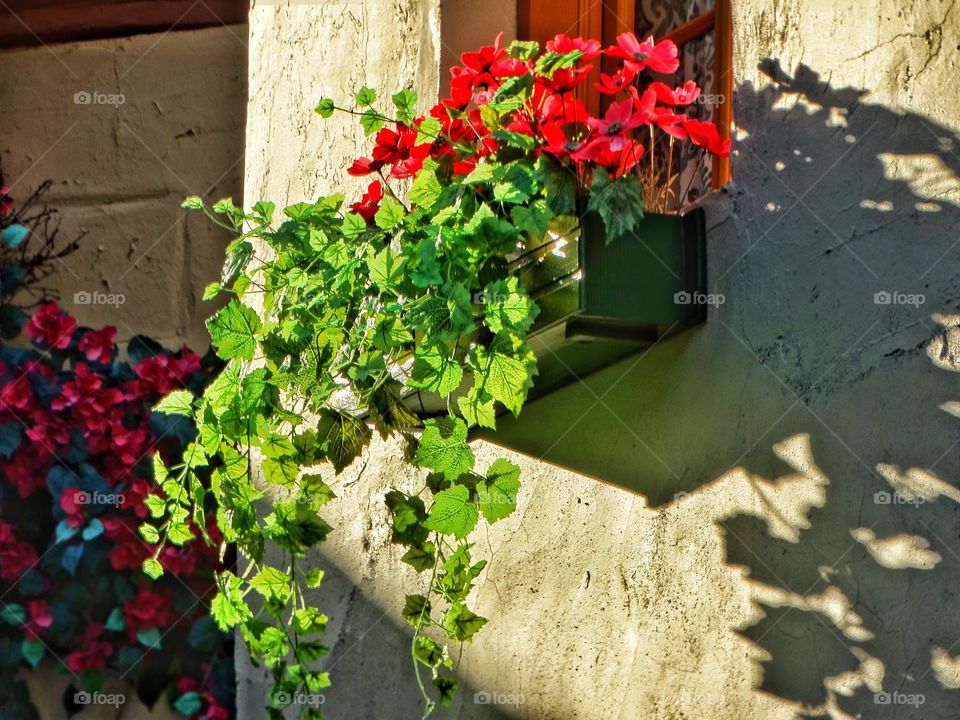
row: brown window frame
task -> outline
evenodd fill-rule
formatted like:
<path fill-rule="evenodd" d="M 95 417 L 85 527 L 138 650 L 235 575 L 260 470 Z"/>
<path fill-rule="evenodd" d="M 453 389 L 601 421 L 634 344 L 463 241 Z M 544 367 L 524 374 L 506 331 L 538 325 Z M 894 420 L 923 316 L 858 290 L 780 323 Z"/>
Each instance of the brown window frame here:
<path fill-rule="evenodd" d="M 523 40 L 533 39 L 543 43 L 558 32 L 584 37 L 600 38 L 605 45 L 615 44 L 617 34 L 635 29 L 635 0 L 517 0 L 517 25 L 518 37 Z M 733 78 L 732 68 L 733 44 L 731 0 L 715 0 L 715 7 L 668 33 L 663 39 L 670 39 L 680 46 L 703 37 L 711 31 L 715 33 L 714 60 L 714 75 L 716 87 L 710 91 L 719 97 L 712 118 L 723 140 L 731 138 Z M 603 100 L 594 86 L 601 68 L 596 66 L 589 81 L 578 89 L 580 97 L 592 114 L 599 114 L 603 106 Z M 714 157 L 711 176 L 713 189 L 717 189 L 730 180 L 729 157 Z"/>

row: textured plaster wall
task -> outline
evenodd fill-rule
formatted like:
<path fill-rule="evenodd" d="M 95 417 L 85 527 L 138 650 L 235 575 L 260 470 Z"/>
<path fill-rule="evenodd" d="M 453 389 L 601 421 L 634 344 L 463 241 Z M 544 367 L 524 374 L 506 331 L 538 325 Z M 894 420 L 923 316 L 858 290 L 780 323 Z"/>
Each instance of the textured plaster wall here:
<path fill-rule="evenodd" d="M 464 686 L 455 705 L 436 716 L 466 718 L 793 720 L 804 716 L 937 720 L 957 717 L 960 682 L 960 621 L 956 575 L 960 554 L 957 372 L 960 368 L 960 234 L 960 117 L 955 109 L 960 3 L 834 0 L 737 1 L 735 5 L 735 184 L 709 201 L 709 289 L 725 297 L 704 324 L 533 404 L 519 421 L 504 422 L 495 441 L 475 444 L 482 462 L 505 452 L 523 467 L 525 482 L 515 516 L 477 534 L 477 552 L 492 560 L 475 596 L 477 611 L 492 619 L 465 653 L 457 671 Z M 319 95 L 343 96 L 361 82 L 380 87 L 419 78 L 435 84 L 436 7 L 408 2 L 352 4 L 333 13 L 329 6 L 257 7 L 251 17 L 251 116 L 246 197 L 289 201 L 338 187 L 361 139 L 350 123 L 322 125 L 307 112 Z M 329 668 L 334 679 L 323 708 L 331 719 L 419 717 L 404 629 L 395 624 L 404 592 L 419 586 L 391 546 L 383 490 L 416 487 L 396 445 L 375 444 L 365 458 L 332 482 L 339 497 L 328 513 L 336 529 L 318 562 L 329 572 L 316 602 L 331 615 Z M 241 661 L 243 718 L 258 718 L 267 691 L 260 674 Z M 378 21 L 385 16 L 395 22 L 387 34 Z"/>
<path fill-rule="evenodd" d="M 185 342 L 202 350 L 208 342 L 202 321 L 211 308 L 200 306 L 203 287 L 219 275 L 226 236 L 200 217 L 189 216 L 178 205 L 185 195 L 198 194 L 214 199 L 241 195 L 246 94 L 247 29 L 243 26 L 222 27 L 0 51 L 0 96 L 3 102 L 4 127 L 0 143 L 0 159 L 16 200 L 22 200 L 46 178 L 54 182 L 47 203 L 61 210 L 63 238 L 69 238 L 82 229 L 88 232 L 80 251 L 59 265 L 48 284 L 60 291 L 67 310 L 87 325 L 115 324 L 121 340 L 142 332 L 177 347 Z M 86 304 L 73 302 L 77 292 L 123 295 L 123 304 Z"/>

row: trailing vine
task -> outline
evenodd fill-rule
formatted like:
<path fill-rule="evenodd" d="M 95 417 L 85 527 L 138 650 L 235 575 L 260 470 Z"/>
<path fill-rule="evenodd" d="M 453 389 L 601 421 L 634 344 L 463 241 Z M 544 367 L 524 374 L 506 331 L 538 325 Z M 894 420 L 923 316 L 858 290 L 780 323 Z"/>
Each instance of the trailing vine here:
<path fill-rule="evenodd" d="M 392 540 L 406 549 L 402 559 L 420 574 L 420 585 L 407 595 L 401 615 L 414 627 L 410 651 L 425 703 L 424 716 L 451 700 L 457 685 L 450 646 L 468 641 L 488 622 L 471 608 L 471 592 L 487 561 L 475 558 L 471 534 L 481 521 L 495 523 L 515 511 L 521 470 L 505 457 L 481 466 L 467 439 L 472 427 L 495 428 L 498 412 L 520 413 L 536 375 L 536 358 L 525 340 L 539 311 L 508 263 L 529 239 L 542 238 L 560 217 L 593 210 L 603 218 L 610 241 L 634 229 L 643 217 L 643 200 L 669 196 L 639 173 L 644 147 L 636 137 L 681 138 L 720 153 L 727 151 L 712 125 L 688 118 L 677 107 L 692 102 L 690 87 L 637 92 L 632 79 L 645 69 L 672 73 L 678 64 L 673 43 L 642 43 L 626 34 L 606 53 L 623 61 L 617 78 L 602 77 L 601 92 L 626 95 L 598 120 L 573 96 L 601 52 L 599 42 L 558 36 L 542 54 L 535 43 L 498 44 L 463 55 L 463 66 L 454 69 L 452 95 L 419 116 L 417 93 L 405 89 L 393 95 L 390 114 L 378 108 L 376 92 L 364 86 L 350 109 L 323 98 L 315 111 L 325 118 L 340 110 L 358 116 L 366 135 L 376 135 L 371 157 L 358 158 L 347 171 L 354 176 L 377 175 L 360 200 L 348 206 L 340 193 L 284 208 L 280 219 L 272 202 L 259 202 L 248 212 L 223 199 L 209 208 L 198 196 L 183 202 L 238 235 L 230 245 L 222 279 L 208 289 L 207 297 L 229 294 L 231 301 L 208 321 L 210 338 L 227 367 L 199 398 L 184 390 L 169 395 L 157 409 L 193 418 L 200 431 L 178 464 L 163 470 L 166 501 L 144 534 L 158 539 L 157 555 L 144 563 L 148 575 L 163 572 L 157 558 L 167 544 L 180 545 L 205 526 L 205 496 L 212 494 L 224 543 L 235 543 L 246 566 L 220 575 L 211 613 L 221 629 L 238 628 L 255 659 L 273 674 L 269 716 L 276 719 L 298 693 L 315 693 L 330 683 L 327 674 L 311 668 L 328 649 L 319 638 L 328 620 L 304 595 L 322 582 L 322 571 L 308 568 L 302 559 L 332 531 L 320 512 L 334 496 L 322 466 L 340 473 L 359 457 L 374 436 L 402 438 L 412 475 L 424 478 L 417 493 L 392 488 L 383 498 L 392 516 Z M 438 397 L 437 412 L 423 412 L 416 393 Z M 283 562 L 267 561 L 267 543 L 283 552 Z M 303 705 L 301 717 L 322 718 L 318 707 Z M 209 490 L 197 478 L 201 468 L 211 475 Z M 411 181 L 402 195 L 394 180 Z"/>

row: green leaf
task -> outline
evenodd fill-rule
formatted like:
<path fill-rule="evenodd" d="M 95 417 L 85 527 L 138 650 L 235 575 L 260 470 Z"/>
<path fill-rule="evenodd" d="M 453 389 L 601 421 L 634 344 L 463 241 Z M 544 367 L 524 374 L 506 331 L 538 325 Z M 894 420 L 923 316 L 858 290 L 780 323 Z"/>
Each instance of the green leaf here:
<path fill-rule="evenodd" d="M 476 507 L 470 500 L 470 492 L 464 485 L 455 485 L 450 488 L 440 492 L 435 496 L 433 506 L 427 519 L 423 524 L 429 529 L 445 534 L 451 534 L 458 539 L 463 539 L 472 531 L 478 520 L 478 513 Z"/>
<path fill-rule="evenodd" d="M 607 171 L 602 168 L 596 168 L 588 199 L 588 209 L 597 212 L 603 220 L 606 233 L 606 244 L 610 243 L 632 233 L 643 218 L 643 187 L 639 180 L 631 176 L 625 176 L 611 180 Z"/>
<path fill-rule="evenodd" d="M 324 571 L 318 568 L 314 568 L 308 572 L 305 578 L 305 583 L 307 588 L 314 589 L 319 587 L 322 581 L 324 575 Z"/>
<path fill-rule="evenodd" d="M 414 458 L 415 464 L 443 473 L 448 480 L 455 480 L 473 467 L 475 457 L 467 441 L 467 428 L 463 420 L 451 416 L 425 420 L 425 428 Z"/>
<path fill-rule="evenodd" d="M 470 428 L 475 425 L 495 429 L 496 425 L 496 411 L 494 399 L 480 387 L 474 386 L 465 396 L 458 398 L 457 405 Z"/>
<path fill-rule="evenodd" d="M 11 625 L 19 625 L 25 622 L 26 618 L 26 613 L 25 608 L 21 605 L 13 603 L 4 605 L 0 610 L 0 620 Z"/>
<path fill-rule="evenodd" d="M 545 237 L 552 217 L 547 208 L 545 201 L 539 200 L 529 205 L 519 205 L 511 209 L 511 219 L 518 228 L 532 238 L 538 240 Z"/>
<path fill-rule="evenodd" d="M 189 391 L 185 390 L 178 390 L 172 392 L 164 397 L 161 401 L 154 406 L 154 411 L 165 413 L 170 415 L 191 416 L 193 411 L 192 404 L 195 396 Z"/>
<path fill-rule="evenodd" d="M 331 117 L 335 110 L 335 104 L 332 98 L 322 98 L 319 102 L 315 109 L 315 112 L 325 119 Z"/>
<path fill-rule="evenodd" d="M 535 166 L 534 178 L 543 186 L 543 194 L 546 200 L 548 210 L 554 215 L 559 215 L 575 212 L 578 183 L 576 173 L 544 154 L 537 159 Z"/>
<path fill-rule="evenodd" d="M 417 94 L 410 90 L 404 89 L 393 95 L 392 100 L 397 110 L 397 119 L 406 125 L 411 126 L 416 116 L 416 112 Z"/>
<path fill-rule="evenodd" d="M 534 41 L 523 41 L 515 40 L 508 46 L 507 51 L 508 55 L 523 61 L 527 61 L 532 59 L 538 55 L 540 50 L 540 46 L 538 42 Z"/>
<path fill-rule="evenodd" d="M 384 125 L 384 117 L 375 110 L 369 109 L 364 111 L 360 118 L 361 125 L 366 135 L 370 135 L 379 131 Z"/>
<path fill-rule="evenodd" d="M 45 652 L 45 648 L 42 642 L 31 640 L 22 640 L 20 647 L 21 653 L 23 657 L 32 668 L 36 668 L 43 659 Z"/>
<path fill-rule="evenodd" d="M 142 568 L 145 574 L 152 579 L 156 580 L 163 575 L 163 568 L 160 562 L 154 558 L 151 557 L 144 560 Z"/>
<path fill-rule="evenodd" d="M 367 228 L 366 222 L 361 215 L 352 212 L 346 214 L 343 219 L 342 231 L 345 237 L 349 239 L 355 239 L 364 233 Z"/>
<path fill-rule="evenodd" d="M 557 70 L 570 68 L 576 65 L 580 59 L 584 54 L 579 50 L 563 54 L 550 51 L 544 53 L 536 62 L 534 68 L 536 74 L 544 76 L 549 79 Z"/>
<path fill-rule="evenodd" d="M 431 605 L 430 600 L 421 594 L 407 594 L 405 598 L 405 604 L 401 614 L 409 623 L 415 627 L 419 627 L 422 623 L 429 620 L 431 609 Z"/>
<path fill-rule="evenodd" d="M 173 704 L 174 708 L 183 715 L 187 717 L 192 717 L 202 709 L 202 701 L 198 693 L 194 691 L 183 693 Z"/>
<path fill-rule="evenodd" d="M 504 459 L 497 459 L 489 469 L 485 480 L 478 482 L 476 487 L 481 511 L 488 522 L 493 523 L 510 515 L 516 509 L 516 500 L 520 485 L 520 468 Z"/>
<path fill-rule="evenodd" d="M 390 230 L 403 223 L 406 216 L 403 206 L 393 198 L 388 196 L 383 198 L 379 209 L 375 215 L 374 219 L 377 226 L 385 230 Z"/>
<path fill-rule="evenodd" d="M 161 642 L 162 640 L 160 630 L 154 626 L 153 628 L 141 629 L 137 632 L 137 636 L 138 642 L 146 648 L 158 650 L 162 647 Z"/>
<path fill-rule="evenodd" d="M 220 630 L 226 632 L 239 623 L 251 618 L 252 614 L 245 602 L 239 586 L 240 579 L 227 571 L 224 575 L 226 587 L 220 587 L 211 604 L 210 613 Z"/>
<path fill-rule="evenodd" d="M 126 623 L 123 610 L 121 607 L 114 607 L 111 611 L 105 624 L 107 630 L 116 632 L 123 631 L 126 627 Z"/>
<path fill-rule="evenodd" d="M 463 371 L 460 363 L 448 357 L 445 345 L 439 344 L 417 350 L 411 372 L 411 377 L 407 384 L 413 387 L 429 390 L 446 397 L 457 389 L 462 381 Z"/>
<path fill-rule="evenodd" d="M 260 319 L 254 310 L 234 299 L 207 321 L 207 327 L 218 354 L 222 359 L 229 360 L 235 358 L 252 360 L 256 346 L 256 335 L 261 327 Z"/>
<path fill-rule="evenodd" d="M 363 86 L 357 93 L 356 98 L 357 104 L 362 107 L 369 106 L 376 102 L 376 92 L 369 87 Z"/>
<path fill-rule="evenodd" d="M 181 208 L 188 209 L 202 209 L 204 205 L 203 200 L 198 196 L 189 196 L 183 200 L 181 204 Z"/>
<path fill-rule="evenodd" d="M 285 604 L 289 598 L 291 593 L 290 579 L 289 575 L 275 568 L 261 565 L 260 572 L 249 581 L 250 585 L 267 600 L 273 599 Z"/>
<path fill-rule="evenodd" d="M 438 695 L 437 701 L 439 705 L 446 707 L 451 705 L 454 699 L 459 684 L 456 679 L 447 675 L 436 674 L 432 679 L 432 684 Z"/>
<path fill-rule="evenodd" d="M 418 132 L 415 144 L 419 145 L 427 143 L 432 143 L 442 134 L 442 127 L 439 121 L 435 118 L 431 117 L 427 117 L 418 127 Z"/>
<path fill-rule="evenodd" d="M 481 347 L 476 349 L 474 357 L 471 362 L 475 368 L 476 383 L 495 400 L 500 402 L 515 414 L 519 414 L 521 408 L 526 399 L 527 391 L 531 383 L 530 373 L 524 363 L 515 358 L 496 351 L 488 351 Z"/>
<path fill-rule="evenodd" d="M 384 247 L 381 251 L 367 261 L 371 281 L 384 292 L 391 292 L 396 290 L 403 281 L 406 259 L 402 258 L 389 247 Z"/>
<path fill-rule="evenodd" d="M 426 163 L 423 169 L 418 173 L 407 194 L 407 200 L 411 203 L 423 209 L 428 210 L 436 202 L 440 195 L 442 188 L 434 172 L 427 169 Z"/>
<path fill-rule="evenodd" d="M 314 607 L 308 607 L 296 610 L 292 615 L 292 623 L 298 634 L 309 634 L 324 631 L 329 618 Z"/>
<path fill-rule="evenodd" d="M 371 430 L 364 421 L 348 414 L 338 412 L 325 408 L 320 411 L 320 419 L 317 429 L 318 440 L 325 455 L 333 465 L 338 474 L 357 458 L 370 440 L 372 436 Z"/>
<path fill-rule="evenodd" d="M 435 557 L 432 543 L 426 543 L 422 546 L 415 546 L 408 549 L 406 553 L 402 556 L 401 560 L 411 566 L 419 572 L 423 572 L 432 568 L 435 562 Z"/>
<path fill-rule="evenodd" d="M 521 133 L 502 129 L 493 131 L 492 135 L 495 139 L 511 147 L 527 151 L 531 151 L 535 149 L 538 141 L 534 137 Z"/>
<path fill-rule="evenodd" d="M 486 624 L 487 619 L 473 613 L 462 603 L 455 603 L 447 612 L 444 617 L 444 627 L 450 637 L 459 641 L 469 641 L 475 633 Z"/>
<path fill-rule="evenodd" d="M 507 330 L 523 337 L 529 331 L 539 313 L 539 309 L 529 296 L 520 290 L 518 280 L 515 276 L 489 284 L 484 290 L 485 323 L 495 333 Z"/>
<path fill-rule="evenodd" d="M 140 535 L 150 544 L 157 544 L 160 538 L 157 528 L 148 524 L 142 524 L 139 528 Z"/>

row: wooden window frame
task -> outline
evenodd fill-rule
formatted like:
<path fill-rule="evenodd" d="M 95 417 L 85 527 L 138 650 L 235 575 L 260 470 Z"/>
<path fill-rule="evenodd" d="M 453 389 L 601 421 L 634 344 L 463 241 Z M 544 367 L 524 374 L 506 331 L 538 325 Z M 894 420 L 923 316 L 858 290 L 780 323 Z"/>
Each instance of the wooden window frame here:
<path fill-rule="evenodd" d="M 545 41 L 541 19 L 550 13 L 550 23 L 554 28 L 569 25 L 565 33 L 583 37 L 599 38 L 605 46 L 615 44 L 617 34 L 635 30 L 635 0 L 579 0 L 568 2 L 558 16 L 556 0 L 517 0 L 517 29 L 519 38 Z M 727 140 L 731 138 L 733 78 L 732 68 L 733 48 L 731 0 L 715 0 L 714 8 L 673 30 L 663 38 L 673 40 L 679 47 L 703 37 L 711 31 L 715 33 L 714 60 L 714 87 L 710 91 L 719 98 L 714 107 L 713 118 L 722 139 Z M 579 96 L 593 114 L 599 114 L 604 104 L 593 83 L 598 80 L 601 67 L 597 66 L 588 81 L 578 89 Z M 717 189 L 730 180 L 729 157 L 713 157 L 712 188 Z"/>

